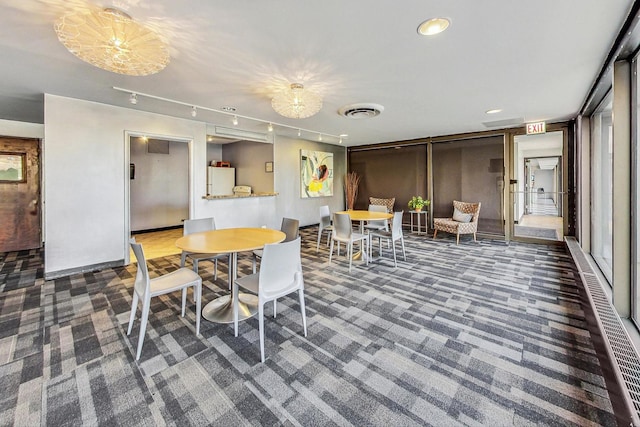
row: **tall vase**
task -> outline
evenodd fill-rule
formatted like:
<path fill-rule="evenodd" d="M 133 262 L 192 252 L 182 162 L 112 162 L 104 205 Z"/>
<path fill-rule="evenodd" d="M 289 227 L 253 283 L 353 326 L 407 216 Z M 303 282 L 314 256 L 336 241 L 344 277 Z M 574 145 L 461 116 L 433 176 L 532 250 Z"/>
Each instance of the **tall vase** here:
<path fill-rule="evenodd" d="M 353 210 L 355 202 L 357 195 L 359 182 L 361 178 L 356 172 L 350 172 L 346 174 L 344 183 L 345 191 L 345 199 L 348 210 Z"/>

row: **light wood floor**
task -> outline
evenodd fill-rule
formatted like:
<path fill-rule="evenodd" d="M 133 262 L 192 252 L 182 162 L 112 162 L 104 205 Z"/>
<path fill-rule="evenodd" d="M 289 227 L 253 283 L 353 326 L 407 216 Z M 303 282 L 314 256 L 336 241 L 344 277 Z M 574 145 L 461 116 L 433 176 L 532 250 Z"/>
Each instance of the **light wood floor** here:
<path fill-rule="evenodd" d="M 183 231 L 181 227 L 176 229 L 165 230 L 146 233 L 135 234 L 133 235 L 138 243 L 141 243 L 144 250 L 145 258 L 150 259 L 157 258 L 175 254 L 180 254 L 182 251 L 175 246 L 175 241 L 183 235 Z M 130 257 L 131 261 L 135 261 L 135 257 L 132 251 L 130 251 Z"/>

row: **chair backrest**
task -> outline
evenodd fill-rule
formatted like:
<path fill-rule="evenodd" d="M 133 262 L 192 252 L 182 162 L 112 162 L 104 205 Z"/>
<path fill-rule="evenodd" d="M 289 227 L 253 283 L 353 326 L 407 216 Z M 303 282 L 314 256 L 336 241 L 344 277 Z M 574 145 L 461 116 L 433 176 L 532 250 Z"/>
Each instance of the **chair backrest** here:
<path fill-rule="evenodd" d="M 327 205 L 324 205 L 319 207 L 320 215 L 320 227 L 322 228 L 326 228 L 326 227 L 331 225 L 331 216 L 329 208 Z"/>
<path fill-rule="evenodd" d="M 337 239 L 346 240 L 350 239 L 353 231 L 352 228 L 352 224 L 350 216 L 348 213 L 334 213 L 334 235 Z"/>
<path fill-rule="evenodd" d="M 301 239 L 299 237 L 291 241 L 273 244 L 266 244 L 264 248 L 261 263 L 259 274 L 259 296 L 261 295 L 267 299 L 274 296 L 284 295 L 302 286 L 301 248 Z"/>
<path fill-rule="evenodd" d="M 372 212 L 376 212 L 387 213 L 387 207 L 382 205 L 378 205 L 370 204 L 368 208 L 368 211 Z M 388 223 L 386 219 L 382 220 L 374 220 L 368 221 L 368 224 L 373 225 L 381 226 L 385 226 L 386 227 Z"/>
<path fill-rule="evenodd" d="M 215 221 L 213 217 L 209 218 L 196 219 L 184 220 L 183 235 L 193 234 L 192 233 L 208 231 L 216 229 L 215 225 Z"/>
<path fill-rule="evenodd" d="M 137 243 L 133 237 L 130 241 L 130 245 L 133 251 L 137 261 L 137 270 L 136 277 L 134 285 L 135 292 L 141 297 L 145 295 L 149 290 L 150 286 L 150 280 L 147 266 L 146 261 L 142 247 L 141 243 Z"/>
<path fill-rule="evenodd" d="M 478 221 L 481 204 L 480 202 L 476 203 L 472 203 L 457 201 L 454 200 L 453 203 L 454 208 L 464 213 L 473 214 L 471 222 L 474 223 Z"/>
<path fill-rule="evenodd" d="M 369 203 L 372 205 L 381 205 L 386 206 L 387 210 L 387 214 L 393 212 L 393 210 L 395 202 L 395 198 L 385 198 L 369 197 Z"/>
<path fill-rule="evenodd" d="M 402 236 L 402 229 L 403 211 L 398 211 L 400 212 L 394 212 L 394 215 L 392 221 L 392 239 L 394 240 Z"/>
<path fill-rule="evenodd" d="M 299 235 L 299 220 L 295 219 L 287 218 L 283 218 L 281 226 L 281 231 L 285 233 L 286 235 L 284 242 L 288 242 L 296 239 Z"/>

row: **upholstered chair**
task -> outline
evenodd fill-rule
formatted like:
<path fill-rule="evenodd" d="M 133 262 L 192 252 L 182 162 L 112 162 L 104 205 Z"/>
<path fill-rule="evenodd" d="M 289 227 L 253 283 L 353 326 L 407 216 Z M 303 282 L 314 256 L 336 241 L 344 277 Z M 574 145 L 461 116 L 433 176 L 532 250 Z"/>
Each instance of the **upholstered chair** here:
<path fill-rule="evenodd" d="M 434 234 L 433 238 L 436 238 L 438 231 L 442 231 L 454 234 L 456 234 L 456 245 L 459 245 L 459 238 L 461 234 L 473 234 L 474 241 L 476 241 L 476 237 L 478 221 L 481 203 L 470 203 L 458 201 L 453 201 L 453 207 L 454 209 L 452 217 L 448 218 L 434 218 Z"/>

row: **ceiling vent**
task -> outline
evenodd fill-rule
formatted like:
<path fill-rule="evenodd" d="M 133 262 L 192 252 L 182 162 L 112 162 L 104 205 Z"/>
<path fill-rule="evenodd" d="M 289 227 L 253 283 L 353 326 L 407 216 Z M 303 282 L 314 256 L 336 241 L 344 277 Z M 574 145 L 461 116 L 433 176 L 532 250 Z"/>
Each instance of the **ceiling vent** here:
<path fill-rule="evenodd" d="M 339 109 L 338 112 L 341 116 L 354 119 L 363 119 L 375 117 L 381 114 L 384 109 L 383 105 L 376 104 L 360 103 L 358 104 L 353 104 L 345 106 Z"/>

